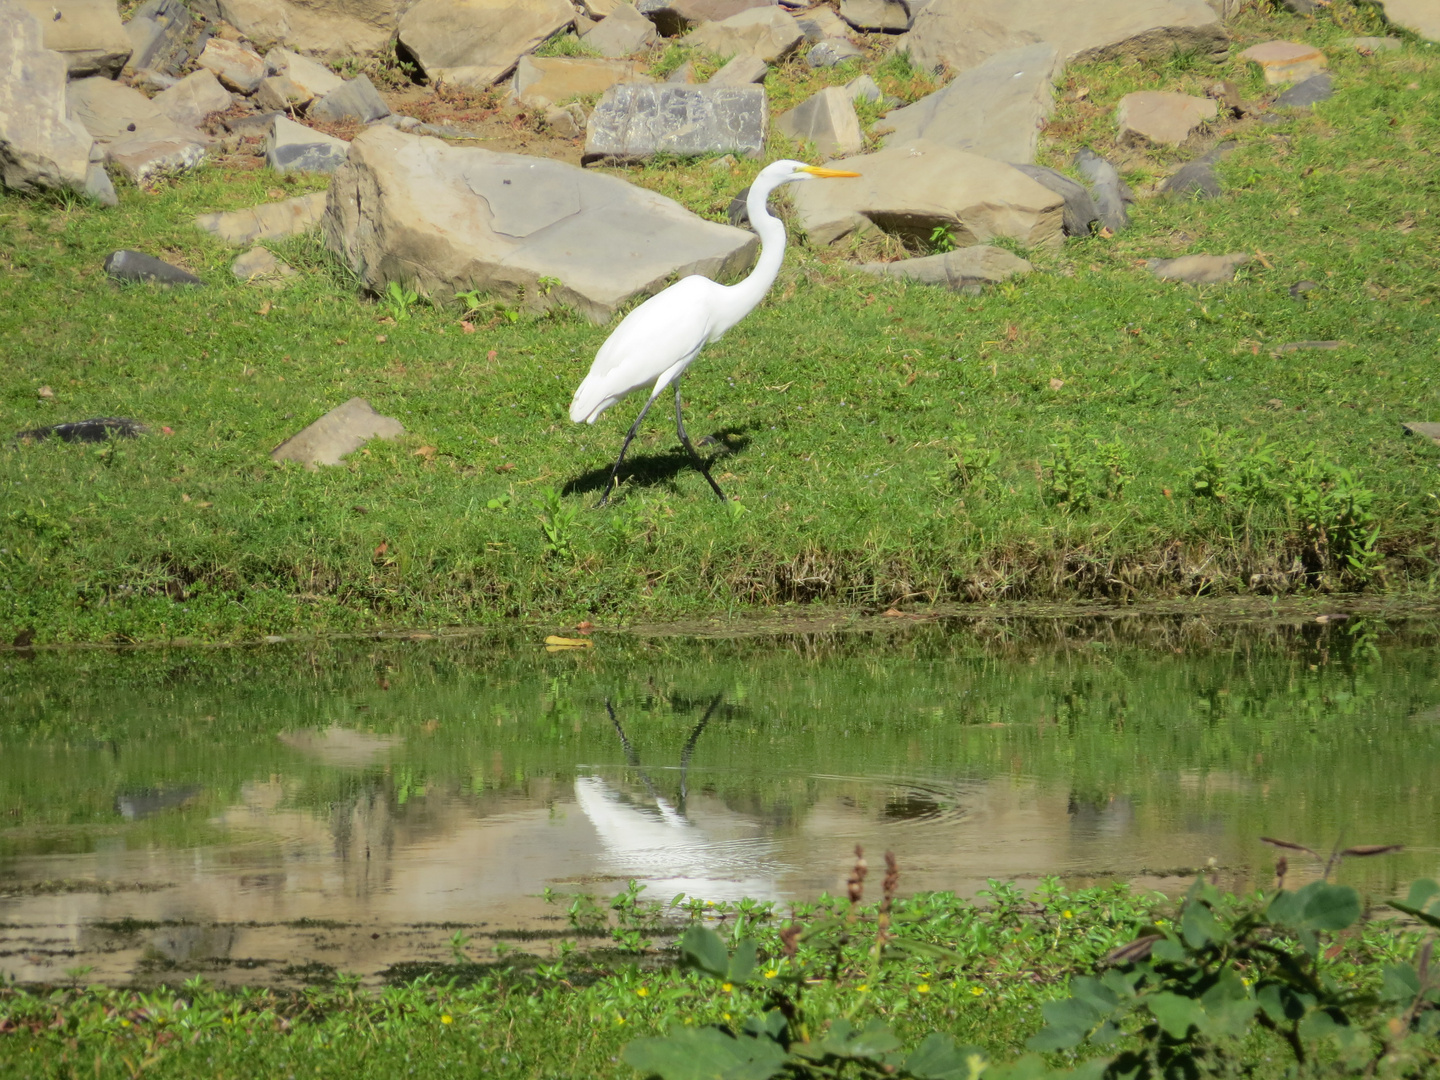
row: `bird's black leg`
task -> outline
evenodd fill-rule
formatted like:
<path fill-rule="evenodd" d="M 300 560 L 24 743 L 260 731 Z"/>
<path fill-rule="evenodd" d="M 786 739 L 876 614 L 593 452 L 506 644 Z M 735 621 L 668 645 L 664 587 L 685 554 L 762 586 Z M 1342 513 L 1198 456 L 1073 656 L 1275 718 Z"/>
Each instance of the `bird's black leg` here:
<path fill-rule="evenodd" d="M 659 395 L 652 395 L 646 402 L 626 436 L 619 455 L 607 482 L 604 494 L 594 508 L 599 509 L 607 505 L 611 493 L 615 485 L 617 474 L 629 445 L 635 436 L 649 409 Z"/>
<path fill-rule="evenodd" d="M 695 465 L 705 478 L 721 501 L 726 501 L 726 497 L 716 481 L 711 476 L 708 463 L 702 458 L 689 438 L 684 427 L 682 417 L 680 379 L 676 378 L 676 385 L 675 407 L 678 437 L 691 456 Z"/>

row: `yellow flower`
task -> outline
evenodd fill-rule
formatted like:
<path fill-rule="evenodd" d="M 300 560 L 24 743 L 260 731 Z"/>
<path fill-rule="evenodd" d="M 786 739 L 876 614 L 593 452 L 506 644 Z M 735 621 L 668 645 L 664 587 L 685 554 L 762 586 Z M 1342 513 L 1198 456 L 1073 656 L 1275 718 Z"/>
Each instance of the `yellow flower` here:
<path fill-rule="evenodd" d="M 442 1014 L 439 1021 L 443 1024 L 448 1025 L 453 1023 L 453 1017 L 448 1014 Z"/>
<path fill-rule="evenodd" d="M 647 987 L 641 986 L 636 991 L 636 995 L 643 998 L 649 996 L 649 991 Z"/>
<path fill-rule="evenodd" d="M 857 992 L 862 992 L 860 993 L 868 992 L 869 989 L 868 984 L 859 984 L 857 987 Z"/>
<path fill-rule="evenodd" d="M 127 1019 L 121 1019 L 121 1027 L 128 1028 L 132 1026 L 131 1022 Z"/>
<path fill-rule="evenodd" d="M 975 996 L 983 996 L 985 992 L 984 988 L 979 986 L 972 986 L 970 989 L 971 994 Z"/>
<path fill-rule="evenodd" d="M 721 988 L 723 993 L 731 993 L 733 990 L 733 984 L 727 982 L 723 983 Z"/>
<path fill-rule="evenodd" d="M 624 1016 L 617 1015 L 616 1020 L 616 1025 L 624 1025 L 626 1022 Z"/>
<path fill-rule="evenodd" d="M 1073 911 L 1067 909 L 1062 912 L 1062 918 L 1069 920 L 1074 918 Z"/>
<path fill-rule="evenodd" d="M 777 977 L 779 973 L 777 969 L 770 969 L 764 972 L 764 977 L 767 979 L 772 979 Z"/>
<path fill-rule="evenodd" d="M 724 1020 L 728 1022 L 733 1018 L 729 1012 L 722 1014 Z"/>
<path fill-rule="evenodd" d="M 930 987 L 928 983 L 920 983 L 915 988 L 917 993 L 930 993 Z"/>

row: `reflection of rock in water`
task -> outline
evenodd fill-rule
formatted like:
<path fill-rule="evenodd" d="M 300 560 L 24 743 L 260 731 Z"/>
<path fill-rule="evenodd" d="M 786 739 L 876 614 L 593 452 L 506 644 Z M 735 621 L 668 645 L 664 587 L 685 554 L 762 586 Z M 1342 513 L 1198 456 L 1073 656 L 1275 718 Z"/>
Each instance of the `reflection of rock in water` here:
<path fill-rule="evenodd" d="M 663 798 L 656 796 L 651 806 L 638 804 L 597 776 L 577 777 L 574 788 L 577 804 L 596 829 L 604 849 L 603 864 L 608 871 L 617 875 L 643 878 L 659 893 L 683 893 L 709 899 L 780 899 L 777 878 L 786 869 L 772 858 L 773 842 L 760 836 L 760 824 L 730 813 L 720 806 L 698 808 L 692 798 L 692 811 L 699 809 L 703 827 L 681 814 Z"/>
<path fill-rule="evenodd" d="M 132 821 L 147 818 L 164 810 L 180 806 L 201 792 L 202 787 L 193 786 L 173 789 L 145 789 L 117 794 L 114 807 L 123 819 Z"/>
<path fill-rule="evenodd" d="M 181 924 L 164 926 L 153 931 L 148 942 L 147 953 L 175 964 L 185 964 L 214 958 L 226 960 L 230 957 L 238 931 L 235 927 L 208 925 Z"/>
<path fill-rule="evenodd" d="M 1130 798 L 1115 795 L 1083 797 L 1073 792 L 1069 795 L 1068 812 L 1072 831 L 1098 836 L 1122 836 L 1131 832 L 1136 814 Z"/>
<path fill-rule="evenodd" d="M 404 740 L 394 736 L 382 736 L 333 726 L 322 730 L 305 729 L 280 732 L 277 739 L 286 745 L 333 767 L 359 767 L 373 764 L 381 760 Z"/>

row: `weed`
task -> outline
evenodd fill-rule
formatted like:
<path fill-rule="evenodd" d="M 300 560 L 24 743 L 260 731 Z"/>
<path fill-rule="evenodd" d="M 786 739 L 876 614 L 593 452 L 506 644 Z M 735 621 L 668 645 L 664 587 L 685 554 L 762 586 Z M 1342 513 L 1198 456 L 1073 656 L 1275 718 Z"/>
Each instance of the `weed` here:
<path fill-rule="evenodd" d="M 579 512 L 578 507 L 565 502 L 561 493 L 553 487 L 546 487 L 541 494 L 540 505 L 541 509 L 540 520 L 546 553 L 561 559 L 570 559 L 574 557 L 573 544 L 575 527 Z"/>
<path fill-rule="evenodd" d="M 411 310 L 420 300 L 418 293 L 396 281 L 390 281 L 383 298 L 391 318 L 397 323 L 406 320 L 410 317 Z"/>

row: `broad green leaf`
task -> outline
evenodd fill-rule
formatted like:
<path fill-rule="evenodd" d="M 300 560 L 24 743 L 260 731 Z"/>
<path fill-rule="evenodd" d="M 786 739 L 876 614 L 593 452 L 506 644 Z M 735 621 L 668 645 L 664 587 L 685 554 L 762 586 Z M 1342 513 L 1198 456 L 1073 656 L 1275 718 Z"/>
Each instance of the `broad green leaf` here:
<path fill-rule="evenodd" d="M 1299 1019 L 1305 1011 L 1306 1004 L 1297 998 L 1294 992 L 1289 988 L 1277 983 L 1269 983 L 1260 988 L 1256 996 L 1260 1006 L 1274 1023 L 1281 1024 Z"/>
<path fill-rule="evenodd" d="M 771 1040 L 743 1037 L 738 1039 L 712 1027 L 694 1029 L 681 1028 L 661 1037 L 635 1040 L 625 1047 L 621 1059 L 648 1077 L 659 1077 L 663 1080 L 767 1080 L 784 1070 L 785 1051 Z"/>
<path fill-rule="evenodd" d="M 1037 1055 L 1025 1055 L 1015 1061 L 1005 1065 L 993 1066 L 984 1072 L 984 1080 L 1049 1080 L 1057 1075 Z"/>
<path fill-rule="evenodd" d="M 1341 1025 L 1328 1013 L 1323 1010 L 1315 1010 L 1310 1012 L 1301 1020 L 1298 1031 L 1301 1040 L 1312 1041 L 1341 1034 L 1343 1029 Z"/>
<path fill-rule="evenodd" d="M 685 933 L 679 942 L 683 963 L 718 979 L 726 979 L 729 968 L 729 956 L 723 940 L 715 933 L 706 927 L 692 926 Z"/>
<path fill-rule="evenodd" d="M 1165 1032 L 1175 1039 L 1185 1039 L 1191 1026 L 1201 1027 L 1205 1020 L 1205 1012 L 1195 1000 L 1168 992 L 1162 992 L 1143 998 L 1144 1002 Z"/>
<path fill-rule="evenodd" d="M 1182 935 L 1187 943 L 1193 950 L 1222 939 L 1223 934 L 1213 913 L 1206 905 L 1196 902 L 1191 902 L 1186 905 L 1182 913 L 1181 922 Z"/>
<path fill-rule="evenodd" d="M 1303 889 L 1299 895 L 1310 893 L 1304 904 L 1301 924 L 1303 928 L 1320 931 L 1336 931 L 1348 928 L 1360 918 L 1361 909 L 1358 893 L 1349 886 L 1332 885 L 1324 882 L 1314 882 Z"/>
<path fill-rule="evenodd" d="M 821 1047 L 828 1053 L 838 1057 L 876 1060 L 900 1047 L 900 1041 L 881 1020 L 874 1019 L 863 1030 L 855 1031 L 850 1024 L 842 1020 L 837 1020 L 821 1041 Z"/>
<path fill-rule="evenodd" d="M 1418 975 L 1413 967 L 1408 964 L 1387 965 L 1383 968 L 1381 999 L 1392 1002 L 1410 1002 L 1419 994 L 1421 987 Z"/>
<path fill-rule="evenodd" d="M 1390 906 L 1419 919 L 1433 927 L 1440 928 L 1440 886 L 1433 880 L 1423 879 L 1413 883 L 1406 902 L 1391 901 Z"/>
<path fill-rule="evenodd" d="M 1090 1005 L 1101 1015 L 1107 1014 L 1119 1004 L 1119 996 L 1099 979 L 1089 976 L 1077 976 L 1071 979 L 1070 988 L 1072 996 Z"/>
<path fill-rule="evenodd" d="M 1281 889 L 1272 899 L 1267 909 L 1266 914 L 1270 921 L 1278 926 L 1295 927 L 1300 923 L 1303 906 L 1303 901 L 1296 893 Z"/>
<path fill-rule="evenodd" d="M 959 1046 L 949 1034 L 931 1033 L 906 1059 L 902 1071 L 916 1080 L 977 1080 L 986 1069 L 989 1057 L 984 1050 L 973 1046 Z"/>
<path fill-rule="evenodd" d="M 780 1042 L 788 1022 L 783 1012 L 778 1009 L 773 1009 L 760 1016 L 750 1016 L 744 1023 L 741 1030 L 750 1035 L 767 1037 Z"/>
<path fill-rule="evenodd" d="M 733 983 L 742 983 L 747 981 L 753 973 L 757 964 L 757 944 L 752 940 L 747 938 L 739 942 L 729 959 L 728 966 L 728 980 Z"/>
<path fill-rule="evenodd" d="M 1185 949 L 1179 942 L 1167 939 L 1154 943 L 1151 954 L 1153 959 L 1158 962 L 1169 963 L 1178 963 L 1184 961 L 1186 957 Z"/>
<path fill-rule="evenodd" d="M 1042 1005 L 1042 1011 L 1048 1026 L 1026 1041 L 1026 1046 L 1030 1049 L 1045 1052 L 1071 1048 L 1083 1041 L 1091 1029 L 1101 1021 L 1102 1015 L 1092 1005 L 1074 998 L 1047 1002 Z"/>

